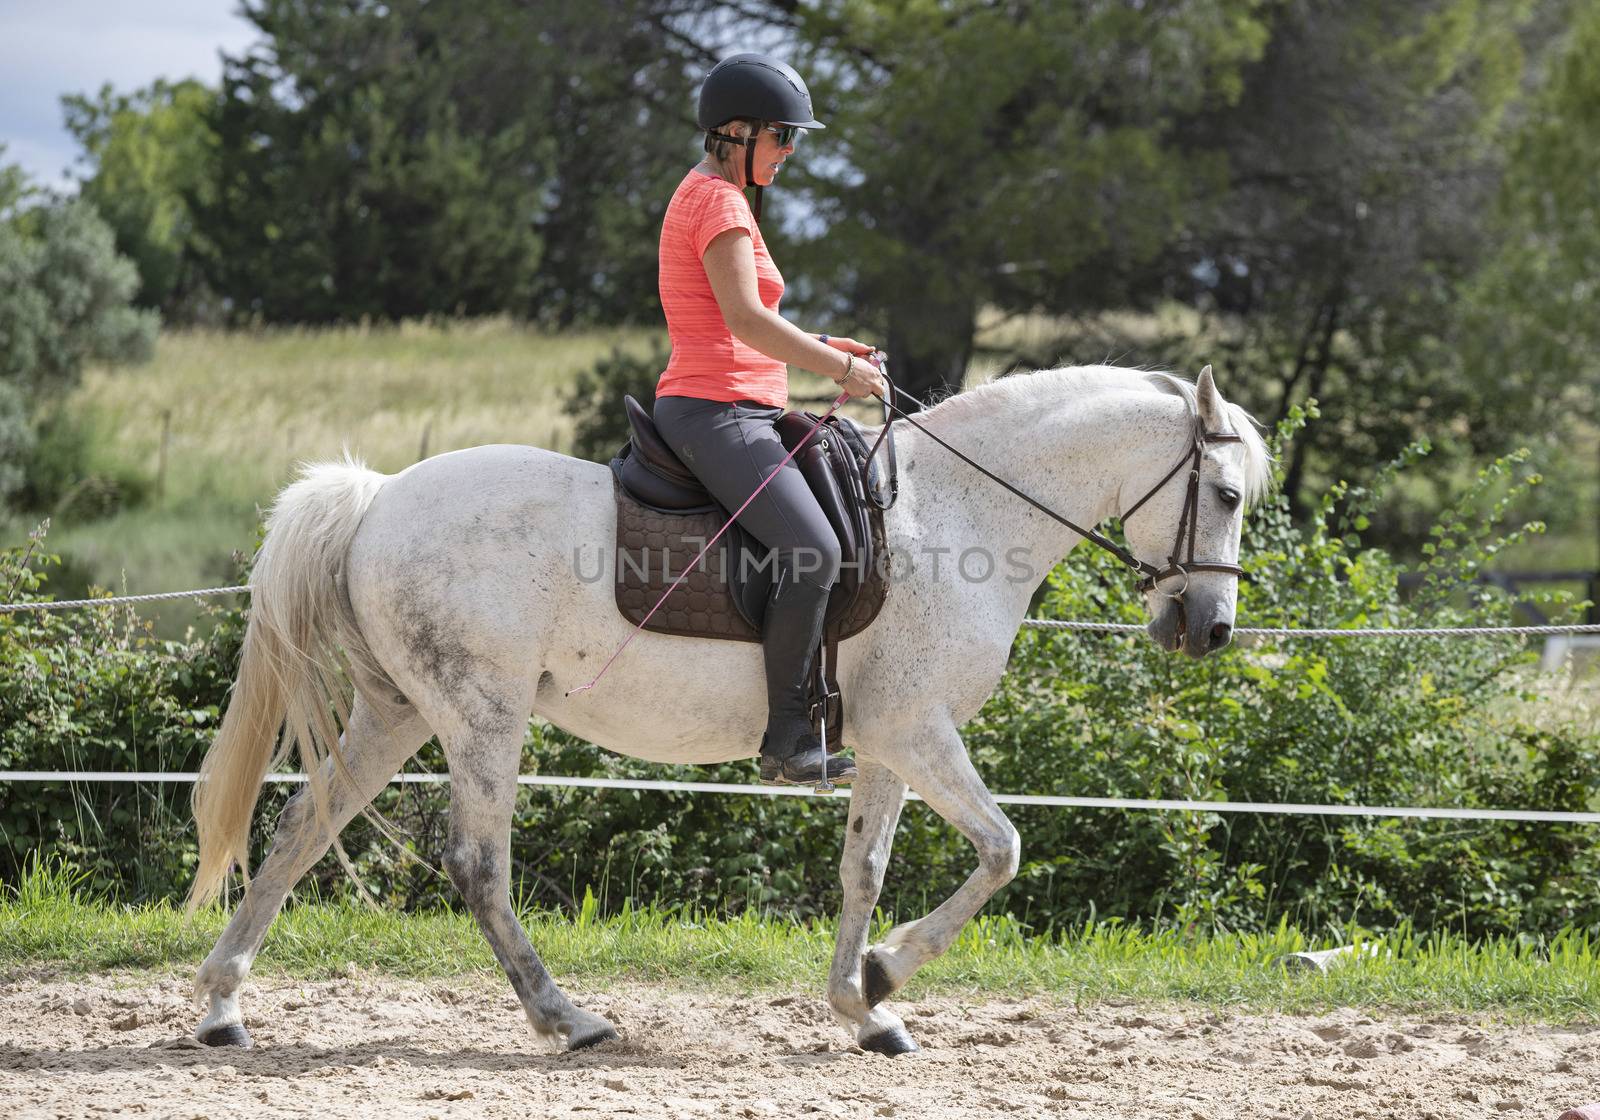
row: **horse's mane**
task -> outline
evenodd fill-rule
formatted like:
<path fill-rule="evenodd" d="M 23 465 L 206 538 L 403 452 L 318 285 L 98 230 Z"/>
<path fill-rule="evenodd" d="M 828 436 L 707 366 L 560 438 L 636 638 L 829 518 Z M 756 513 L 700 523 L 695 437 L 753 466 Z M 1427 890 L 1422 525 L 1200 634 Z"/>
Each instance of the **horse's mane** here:
<path fill-rule="evenodd" d="M 1060 405 L 1063 400 L 1104 391 L 1160 392 L 1181 397 L 1192 414 L 1198 413 L 1196 384 L 1166 372 L 1102 365 L 1051 369 L 1005 375 L 962 391 L 932 405 L 925 415 L 929 421 L 942 417 L 957 421 L 964 416 L 999 411 L 1022 415 Z M 1233 431 L 1242 437 L 1245 502 L 1252 505 L 1272 487 L 1272 458 L 1256 422 L 1242 407 L 1224 400 L 1224 408 Z"/>

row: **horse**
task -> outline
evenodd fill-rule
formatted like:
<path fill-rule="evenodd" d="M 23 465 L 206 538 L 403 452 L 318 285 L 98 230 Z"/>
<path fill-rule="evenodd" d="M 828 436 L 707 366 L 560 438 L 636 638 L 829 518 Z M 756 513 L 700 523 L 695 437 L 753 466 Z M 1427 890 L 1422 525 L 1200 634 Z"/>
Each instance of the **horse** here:
<path fill-rule="evenodd" d="M 350 458 L 309 465 L 274 501 L 251 577 L 252 605 L 231 700 L 194 792 L 200 851 L 189 910 L 217 898 L 237 864 L 246 892 L 196 976 L 197 1001 L 210 1003 L 194 1034 L 206 1045 L 251 1046 L 238 999 L 241 985 L 287 893 L 432 734 L 439 737 L 451 776 L 448 835 L 441 862 L 509 978 L 535 1036 L 570 1051 L 619 1037 L 607 1019 L 575 1006 L 546 969 L 510 904 L 510 831 L 525 732 L 532 714 L 609 751 L 666 764 L 712 764 L 753 757 L 767 716 L 760 649 L 741 642 L 643 632 L 592 689 L 571 693 L 632 631 L 584 550 L 615 553 L 615 497 L 608 467 L 532 446 L 489 445 L 437 455 L 387 477 Z M 1219 395 L 1209 365 L 1194 382 L 1163 373 L 1094 365 L 1011 374 L 953 395 L 897 425 L 901 489 L 884 522 L 898 570 L 873 625 L 839 645 L 836 676 L 850 701 L 842 732 L 859 759 L 839 866 L 844 896 L 826 992 L 835 1017 L 863 1049 L 894 1055 L 918 1046 L 886 1001 L 923 965 L 948 950 L 964 925 L 1017 871 L 1021 840 L 969 759 L 959 731 L 997 687 L 1032 596 L 1046 575 L 1083 537 L 962 463 L 939 439 L 1082 526 L 1140 508 L 1123 526 L 1129 552 L 1143 570 L 1149 634 L 1162 648 L 1200 658 L 1227 644 L 1234 620 L 1243 512 L 1271 482 L 1271 458 L 1251 416 Z M 880 945 L 866 944 L 902 805 L 911 789 L 972 844 L 978 864 L 959 888 L 927 915 L 895 926 Z M 269 853 L 253 877 L 248 874 L 248 830 L 265 774 L 296 745 L 309 780 L 279 814 Z M 1171 480 L 1192 463 L 1186 486 Z"/>

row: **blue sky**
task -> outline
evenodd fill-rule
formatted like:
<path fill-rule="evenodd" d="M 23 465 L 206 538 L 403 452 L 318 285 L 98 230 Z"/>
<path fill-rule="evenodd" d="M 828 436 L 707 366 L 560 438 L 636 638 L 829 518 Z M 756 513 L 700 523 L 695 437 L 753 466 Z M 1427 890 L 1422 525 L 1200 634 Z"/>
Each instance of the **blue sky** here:
<path fill-rule="evenodd" d="M 196 77 L 213 85 L 221 76 L 220 50 L 237 54 L 255 38 L 253 27 L 237 14 L 238 0 L 0 0 L 0 144 L 5 145 L 4 162 L 21 164 L 37 184 L 68 189 L 63 175 L 77 157 L 78 147 L 63 126 L 60 96 L 67 93 L 91 93 L 107 81 L 124 93 L 161 78 Z"/>

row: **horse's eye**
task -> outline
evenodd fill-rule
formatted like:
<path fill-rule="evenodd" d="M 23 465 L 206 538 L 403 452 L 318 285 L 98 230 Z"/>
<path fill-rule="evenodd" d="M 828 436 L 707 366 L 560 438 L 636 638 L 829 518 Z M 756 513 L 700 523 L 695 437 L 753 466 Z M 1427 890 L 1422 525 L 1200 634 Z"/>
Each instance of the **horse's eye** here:
<path fill-rule="evenodd" d="M 1241 500 L 1241 494 L 1235 489 L 1228 487 L 1224 487 L 1219 490 L 1219 496 L 1222 502 L 1230 508 L 1237 506 Z"/>

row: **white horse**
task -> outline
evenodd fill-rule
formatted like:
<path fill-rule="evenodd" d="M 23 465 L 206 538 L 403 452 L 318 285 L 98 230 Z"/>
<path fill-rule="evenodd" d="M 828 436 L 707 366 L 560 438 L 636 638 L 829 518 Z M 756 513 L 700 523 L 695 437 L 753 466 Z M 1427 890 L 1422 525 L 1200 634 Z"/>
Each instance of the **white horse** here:
<path fill-rule="evenodd" d="M 271 850 L 196 979 L 210 1006 L 196 1036 L 210 1045 L 247 1045 L 238 991 L 287 892 L 432 733 L 441 740 L 452 778 L 446 868 L 508 976 L 537 1035 L 574 1049 L 617 1036 L 607 1020 L 575 1007 L 546 970 L 510 906 L 510 829 L 525 730 L 532 713 L 605 749 L 661 763 L 717 763 L 754 756 L 767 713 L 760 649 L 747 643 L 642 633 L 593 689 L 569 697 L 633 630 L 616 609 L 612 584 L 593 577 L 596 556 L 616 556 L 614 486 L 608 467 L 530 446 L 493 445 L 440 455 L 388 477 L 350 461 L 311 466 L 276 499 L 251 580 L 253 599 L 235 692 L 194 794 L 201 855 L 190 906 L 215 898 L 235 863 L 245 868 L 249 824 L 266 770 L 297 742 L 311 782 L 281 812 Z M 874 624 L 839 647 L 837 677 L 849 700 L 843 733 L 859 760 L 840 866 L 844 899 L 827 991 L 833 1011 L 864 1048 L 891 1054 L 916 1049 L 901 1020 L 881 1002 L 940 953 L 1019 865 L 1019 836 L 973 767 L 958 732 L 997 686 L 1032 592 L 1079 539 L 906 424 L 897 425 L 901 491 L 885 522 L 897 559 L 894 583 Z M 1150 496 L 1124 533 L 1139 560 L 1165 567 L 1185 503 L 1187 471 L 1161 482 L 1170 463 L 1193 450 L 1196 430 L 1240 437 L 1204 446 L 1191 555 L 1225 568 L 1237 561 L 1243 511 L 1269 482 L 1269 455 L 1250 417 L 1220 397 L 1207 367 L 1195 385 L 1164 374 L 1090 366 L 1010 376 L 957 395 L 916 416 L 916 422 L 1079 525 L 1092 525 Z M 898 926 L 869 951 L 867 933 L 908 787 L 974 844 L 978 865 L 961 887 L 927 916 Z M 1217 568 L 1166 577 L 1147 596 L 1154 640 L 1197 657 L 1227 643 L 1235 614 L 1236 576 Z M 339 665 L 354 684 L 354 702 L 345 701 Z"/>

